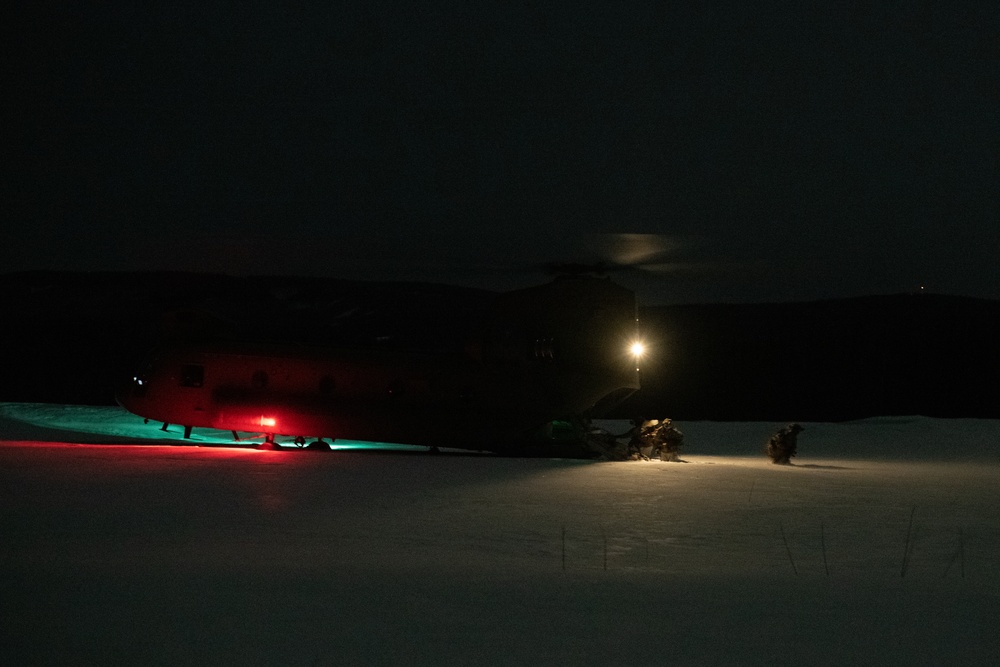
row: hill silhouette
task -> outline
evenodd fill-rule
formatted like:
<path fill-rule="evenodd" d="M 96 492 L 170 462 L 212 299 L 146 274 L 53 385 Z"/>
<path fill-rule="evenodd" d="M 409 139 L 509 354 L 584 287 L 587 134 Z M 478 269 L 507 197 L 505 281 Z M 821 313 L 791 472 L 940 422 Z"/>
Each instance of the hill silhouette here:
<path fill-rule="evenodd" d="M 835 421 L 887 415 L 1000 418 L 1000 302 L 934 294 L 906 294 L 801 303 L 676 305 L 640 308 L 640 317 L 652 351 L 643 365 L 643 388 L 609 417 L 665 417 L 687 420 L 780 420 Z M 240 338 L 331 345 L 382 345 L 461 352 L 462 346 L 497 296 L 495 292 L 421 283 L 379 283 L 280 277 L 233 277 L 213 274 L 25 272 L 0 276 L 6 314 L 1 355 L 0 400 L 101 405 L 113 403 L 113 388 L 155 344 L 169 338 Z"/>

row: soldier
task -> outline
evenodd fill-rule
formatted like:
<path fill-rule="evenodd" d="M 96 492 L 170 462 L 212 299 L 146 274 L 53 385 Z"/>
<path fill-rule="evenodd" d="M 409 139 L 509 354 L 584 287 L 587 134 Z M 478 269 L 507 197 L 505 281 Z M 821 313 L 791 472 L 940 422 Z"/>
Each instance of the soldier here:
<path fill-rule="evenodd" d="M 769 438 L 765 451 L 774 464 L 790 465 L 790 458 L 796 456 L 797 452 L 797 437 L 798 433 L 804 430 L 798 423 L 792 423 L 781 429 Z"/>
<path fill-rule="evenodd" d="M 628 446 L 628 457 L 633 460 L 639 459 L 648 460 L 654 446 L 660 423 L 659 420 L 640 420 L 633 420 L 634 427 L 628 433 L 630 440 Z"/>
<path fill-rule="evenodd" d="M 670 419 L 662 420 L 634 420 L 632 429 L 626 434 L 630 436 L 628 447 L 628 457 L 632 460 L 648 460 L 652 457 L 658 457 L 664 461 L 680 461 L 679 454 L 680 449 L 683 444 L 683 433 L 673 425 Z"/>
<path fill-rule="evenodd" d="M 661 424 L 657 436 L 658 445 L 657 449 L 661 460 L 665 461 L 680 462 L 679 454 L 680 450 L 683 445 L 683 433 L 673 425 L 671 419 L 665 419 Z"/>

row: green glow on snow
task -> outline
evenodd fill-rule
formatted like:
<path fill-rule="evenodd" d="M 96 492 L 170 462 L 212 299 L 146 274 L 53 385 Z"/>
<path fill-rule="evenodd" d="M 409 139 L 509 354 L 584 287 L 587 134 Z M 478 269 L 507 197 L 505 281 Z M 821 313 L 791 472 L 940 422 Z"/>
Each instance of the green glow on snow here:
<path fill-rule="evenodd" d="M 0 417 L 10 420 L 49 430 L 66 431 L 66 442 L 121 444 L 125 441 L 132 441 L 136 444 L 171 444 L 252 447 L 263 442 L 263 436 L 240 432 L 241 441 L 234 441 L 231 432 L 207 428 L 194 428 L 190 439 L 183 439 L 183 425 L 170 425 L 167 432 L 161 431 L 161 422 L 144 423 L 143 419 L 117 406 L 80 406 L 37 403 L 0 403 Z M 426 448 L 403 444 L 338 440 L 329 444 L 336 450 L 422 450 Z M 288 448 L 296 448 L 291 438 L 278 437 L 278 444 Z"/>

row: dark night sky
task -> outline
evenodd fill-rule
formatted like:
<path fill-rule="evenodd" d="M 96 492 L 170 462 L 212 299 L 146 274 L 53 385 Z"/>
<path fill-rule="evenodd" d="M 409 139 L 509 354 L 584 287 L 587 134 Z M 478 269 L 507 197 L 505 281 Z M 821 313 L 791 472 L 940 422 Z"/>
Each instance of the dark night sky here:
<path fill-rule="evenodd" d="M 692 265 L 686 270 L 649 276 L 621 275 L 647 302 L 776 301 L 912 291 L 922 284 L 936 292 L 1000 298 L 996 258 L 1000 245 L 1000 12 L 995 3 L 874 2 L 628 3 L 602 8 L 579 2 L 418 3 L 414 2 L 265 3 L 251 10 L 238 3 L 153 7 L 145 3 L 35 5 L 8 11 L 6 154 L 2 259 L 5 269 L 167 269 L 442 281 L 504 289 L 545 279 L 533 266 L 546 261 L 650 259 Z"/>

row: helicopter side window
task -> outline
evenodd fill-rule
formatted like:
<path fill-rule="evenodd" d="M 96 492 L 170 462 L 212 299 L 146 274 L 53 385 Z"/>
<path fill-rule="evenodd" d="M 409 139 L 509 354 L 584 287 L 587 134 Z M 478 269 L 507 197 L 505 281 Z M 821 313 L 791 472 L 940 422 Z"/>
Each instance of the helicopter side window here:
<path fill-rule="evenodd" d="M 198 388 L 202 387 L 204 383 L 204 367 L 199 364 L 186 364 L 181 366 L 180 382 L 180 386 Z"/>

